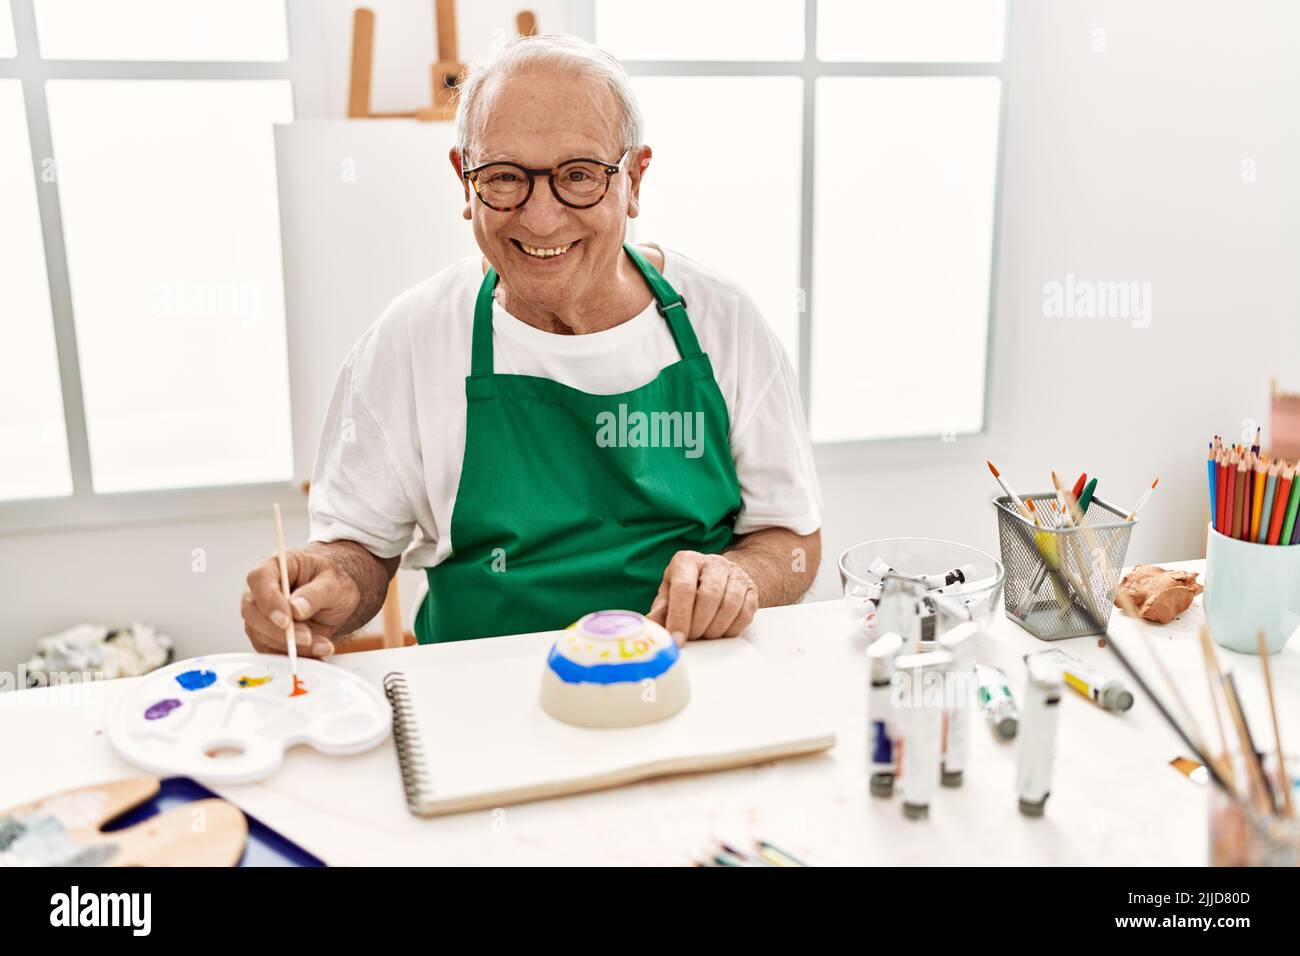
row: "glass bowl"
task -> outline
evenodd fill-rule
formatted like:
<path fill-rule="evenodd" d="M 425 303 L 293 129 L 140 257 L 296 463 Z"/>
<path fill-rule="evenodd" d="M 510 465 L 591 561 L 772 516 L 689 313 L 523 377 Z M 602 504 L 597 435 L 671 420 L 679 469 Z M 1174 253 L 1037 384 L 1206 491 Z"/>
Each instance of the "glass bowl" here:
<path fill-rule="evenodd" d="M 868 541 L 851 546 L 841 554 L 838 564 L 847 611 L 869 635 L 875 633 L 875 610 L 885 578 L 892 576 L 915 579 L 929 578 L 915 586 L 933 599 L 944 630 L 965 620 L 972 620 L 985 631 L 999 604 L 1006 573 L 1002 563 L 984 551 L 954 542 L 924 538 L 889 538 Z M 963 580 L 954 580 L 937 591 L 933 587 L 957 577 L 950 572 L 959 570 Z"/>

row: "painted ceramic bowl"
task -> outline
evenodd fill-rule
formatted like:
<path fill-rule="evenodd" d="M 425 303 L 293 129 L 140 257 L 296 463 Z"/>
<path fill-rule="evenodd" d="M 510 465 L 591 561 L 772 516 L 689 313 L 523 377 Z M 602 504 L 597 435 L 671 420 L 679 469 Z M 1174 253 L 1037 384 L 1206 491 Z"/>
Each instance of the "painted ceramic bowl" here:
<path fill-rule="evenodd" d="M 668 718 L 682 709 L 690 699 L 690 687 L 679 647 L 664 628 L 633 611 L 613 610 L 589 613 L 561 634 L 550 650 L 543 673 L 540 700 L 543 710 L 565 723 L 587 727 L 611 728 L 637 726 Z"/>

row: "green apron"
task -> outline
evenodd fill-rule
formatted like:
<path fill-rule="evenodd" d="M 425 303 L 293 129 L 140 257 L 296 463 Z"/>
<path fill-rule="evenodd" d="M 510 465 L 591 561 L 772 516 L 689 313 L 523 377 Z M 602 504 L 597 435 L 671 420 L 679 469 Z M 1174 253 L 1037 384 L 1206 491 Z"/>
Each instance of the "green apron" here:
<path fill-rule="evenodd" d="M 429 589 L 415 623 L 420 644 L 563 628 L 589 612 L 602 609 L 649 610 L 669 560 L 681 549 L 718 554 L 728 545 L 742 499 L 729 441 L 729 415 L 708 358 L 700 349 L 682 298 L 640 253 L 627 244 L 624 249 L 646 279 L 682 357 L 643 387 L 613 395 L 589 394 L 556 381 L 536 376 L 493 374 L 493 294 L 498 276 L 489 269 L 477 297 L 473 328 L 471 374 L 466 380 L 467 413 L 464 460 L 451 521 L 452 555 L 427 571 Z"/>

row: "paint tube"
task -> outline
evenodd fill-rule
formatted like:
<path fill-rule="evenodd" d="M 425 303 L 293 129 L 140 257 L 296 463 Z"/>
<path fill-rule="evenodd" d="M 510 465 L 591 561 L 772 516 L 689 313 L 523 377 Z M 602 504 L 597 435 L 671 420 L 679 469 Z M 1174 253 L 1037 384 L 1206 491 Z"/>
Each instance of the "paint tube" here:
<path fill-rule="evenodd" d="M 1080 694 L 1104 709 L 1119 713 L 1125 712 L 1133 706 L 1134 698 L 1132 694 L 1118 678 L 1107 678 L 1091 668 L 1082 660 L 1060 648 L 1052 648 L 1025 656 L 1026 664 L 1031 656 L 1040 656 L 1050 660 L 1064 671 L 1063 681 Z"/>
<path fill-rule="evenodd" d="M 1024 725 L 1021 731 L 1017 767 L 1017 789 L 1020 812 L 1028 816 L 1042 816 L 1050 793 L 1062 690 L 1062 670 L 1053 660 L 1032 655 L 1027 662 L 1028 678 L 1025 699 Z"/>
<path fill-rule="evenodd" d="M 952 666 L 953 656 L 945 650 L 927 653 L 901 655 L 894 659 L 902 692 L 899 700 L 901 740 L 898 756 L 897 780 L 902 798 L 903 814 L 910 819 L 919 819 L 926 816 L 938 782 L 941 753 L 943 677 L 946 670 Z"/>
<path fill-rule="evenodd" d="M 869 635 L 875 632 L 879 602 L 883 589 L 882 584 L 867 582 L 846 585 L 844 600 L 847 612 L 850 618 L 857 622 L 863 631 Z"/>
<path fill-rule="evenodd" d="M 922 585 L 914 579 L 897 576 L 891 576 L 885 580 L 877 612 L 877 629 L 879 633 L 898 633 L 902 639 L 904 652 L 915 653 L 922 636 L 922 617 L 918 604 L 924 592 Z"/>
<path fill-rule="evenodd" d="M 929 574 L 921 576 L 927 589 L 940 591 L 957 590 L 975 574 L 975 565 L 968 564 L 941 574 Z"/>
<path fill-rule="evenodd" d="M 893 793 L 896 769 L 895 752 L 898 733 L 898 719 L 892 696 L 894 661 L 902 646 L 902 639 L 896 632 L 880 636 L 868 649 L 869 681 L 867 706 L 868 722 L 867 726 L 868 748 L 867 760 L 870 792 L 875 796 L 890 797 Z"/>
<path fill-rule="evenodd" d="M 940 638 L 939 645 L 953 656 L 953 663 L 949 674 L 951 678 L 945 691 L 945 708 L 943 720 L 941 782 L 944 786 L 956 787 L 961 785 L 969 751 L 969 731 L 974 704 L 970 691 L 973 680 L 974 653 L 979 631 L 974 623 L 964 623 L 950 630 Z"/>
<path fill-rule="evenodd" d="M 893 572 L 893 568 L 882 557 L 876 556 L 868 567 L 868 574 L 874 577 L 877 582 L 882 581 L 885 577 Z"/>
<path fill-rule="evenodd" d="M 1000 669 L 988 665 L 977 664 L 975 669 L 977 682 L 977 700 L 983 716 L 990 721 L 991 726 L 1000 738 L 1009 740 L 1017 735 L 1019 720 L 1019 711 L 1005 676 Z"/>

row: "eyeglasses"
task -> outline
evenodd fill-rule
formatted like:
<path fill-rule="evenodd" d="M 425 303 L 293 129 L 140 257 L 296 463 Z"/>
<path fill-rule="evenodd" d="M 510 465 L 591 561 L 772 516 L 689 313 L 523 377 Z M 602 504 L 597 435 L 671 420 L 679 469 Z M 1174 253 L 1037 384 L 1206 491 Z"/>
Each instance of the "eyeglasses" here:
<path fill-rule="evenodd" d="M 523 207 L 531 197 L 536 176 L 547 176 L 553 196 L 566 207 L 581 209 L 590 208 L 601 202 L 608 190 L 612 177 L 619 172 L 628 154 L 626 151 L 614 165 L 591 158 L 576 158 L 549 168 L 529 168 L 510 162 L 491 162 L 462 172 L 463 177 L 471 182 L 478 197 L 490 208 L 497 211 L 510 211 Z"/>

